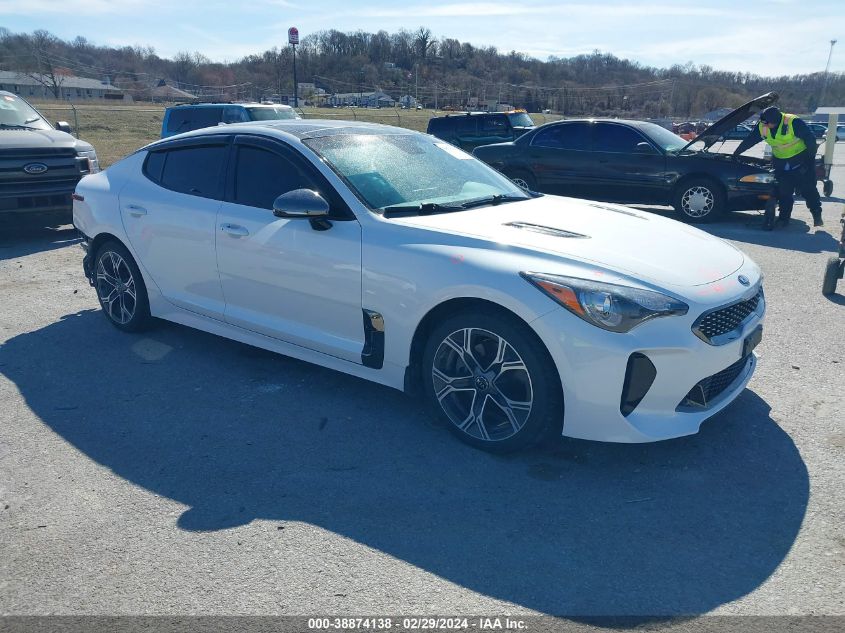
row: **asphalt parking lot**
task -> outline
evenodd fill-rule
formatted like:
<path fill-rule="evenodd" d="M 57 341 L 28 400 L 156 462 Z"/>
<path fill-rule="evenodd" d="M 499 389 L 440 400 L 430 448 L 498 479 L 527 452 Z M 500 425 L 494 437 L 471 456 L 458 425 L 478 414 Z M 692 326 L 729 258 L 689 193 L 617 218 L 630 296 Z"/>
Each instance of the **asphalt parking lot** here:
<path fill-rule="evenodd" d="M 845 280 L 832 298 L 820 294 L 824 263 L 836 249 L 845 194 L 845 143 L 838 144 L 833 197 L 824 199 L 825 226 L 815 230 L 806 207 L 799 201 L 788 229 L 761 232 L 758 214 L 738 213 L 705 229 L 737 245 L 760 264 L 766 274 L 767 318 L 757 372 L 741 398 L 705 424 L 697 436 L 649 445 L 614 445 L 567 440 L 514 456 L 496 457 L 467 448 L 431 421 L 417 402 L 393 390 L 176 325 L 163 324 L 143 335 L 122 334 L 106 322 L 81 271 L 82 252 L 70 227 L 0 225 L 0 614 L 444 614 L 669 615 L 674 614 L 845 615 L 845 422 Z"/>

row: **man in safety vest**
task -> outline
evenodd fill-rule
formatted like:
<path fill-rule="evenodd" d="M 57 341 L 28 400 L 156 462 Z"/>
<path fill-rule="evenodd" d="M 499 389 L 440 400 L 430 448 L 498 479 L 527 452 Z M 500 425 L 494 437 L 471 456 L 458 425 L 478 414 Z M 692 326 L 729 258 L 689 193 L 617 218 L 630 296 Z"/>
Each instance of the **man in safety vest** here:
<path fill-rule="evenodd" d="M 759 123 L 734 151 L 734 155 L 738 155 L 761 141 L 767 142 L 772 148 L 773 164 L 778 185 L 779 225 L 786 226 L 789 222 L 793 206 L 793 194 L 797 186 L 804 198 L 814 220 L 814 226 L 822 226 L 822 206 L 816 186 L 815 166 L 816 144 L 815 137 L 804 121 L 793 114 L 782 113 L 778 108 L 771 106 L 761 112 Z M 771 230 L 771 224 L 765 227 Z"/>

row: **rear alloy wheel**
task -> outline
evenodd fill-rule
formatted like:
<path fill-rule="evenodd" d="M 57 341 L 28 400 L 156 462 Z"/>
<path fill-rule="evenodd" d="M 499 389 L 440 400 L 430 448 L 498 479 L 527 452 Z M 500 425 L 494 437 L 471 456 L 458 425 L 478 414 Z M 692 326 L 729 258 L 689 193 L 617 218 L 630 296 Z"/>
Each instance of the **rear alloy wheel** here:
<path fill-rule="evenodd" d="M 448 427 L 462 440 L 478 448 L 492 452 L 505 453 L 526 447 L 542 439 L 555 424 L 559 430 L 563 412 L 557 371 L 543 347 L 525 325 L 513 318 L 497 315 L 462 314 L 450 318 L 431 333 L 424 356 L 425 391 L 433 409 L 448 420 Z"/>
<path fill-rule="evenodd" d="M 537 183 L 535 177 L 529 172 L 520 170 L 507 174 L 511 181 L 523 190 L 530 191 L 537 191 Z"/>
<path fill-rule="evenodd" d="M 705 178 L 692 178 L 681 183 L 676 190 L 673 205 L 683 220 L 692 223 L 704 223 L 713 221 L 723 212 L 725 196 L 720 186 Z"/>
<path fill-rule="evenodd" d="M 102 310 L 110 322 L 119 329 L 130 332 L 141 331 L 150 325 L 151 319 L 147 294 L 143 279 L 137 266 L 126 248 L 117 242 L 111 241 L 102 245 L 98 250 L 95 261 L 95 287 Z"/>

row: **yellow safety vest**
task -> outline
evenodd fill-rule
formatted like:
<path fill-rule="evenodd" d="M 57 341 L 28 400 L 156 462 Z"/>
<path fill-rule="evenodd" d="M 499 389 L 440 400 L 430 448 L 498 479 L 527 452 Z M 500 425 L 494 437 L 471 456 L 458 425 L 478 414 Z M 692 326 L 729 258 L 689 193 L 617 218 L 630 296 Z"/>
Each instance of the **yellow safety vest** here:
<path fill-rule="evenodd" d="M 794 135 L 793 122 L 797 115 L 783 113 L 783 120 L 772 131 L 761 122 L 757 125 L 761 136 L 772 148 L 772 152 L 775 158 L 782 159 L 788 159 L 805 151 L 807 147 L 803 140 Z M 782 133 L 785 127 L 787 132 Z"/>

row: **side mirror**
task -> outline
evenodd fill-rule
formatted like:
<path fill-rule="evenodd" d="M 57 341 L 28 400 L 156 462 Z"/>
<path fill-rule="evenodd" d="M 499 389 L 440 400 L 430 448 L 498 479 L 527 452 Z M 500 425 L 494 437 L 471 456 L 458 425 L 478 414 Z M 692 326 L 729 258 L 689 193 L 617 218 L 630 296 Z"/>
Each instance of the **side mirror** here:
<path fill-rule="evenodd" d="M 72 129 L 68 122 L 60 121 L 55 124 L 55 129 L 72 135 Z"/>
<path fill-rule="evenodd" d="M 643 141 L 636 144 L 635 152 L 639 154 L 655 154 L 657 153 L 653 146 L 647 142 Z"/>
<path fill-rule="evenodd" d="M 306 189 L 296 189 L 283 194 L 276 198 L 273 205 L 273 213 L 275 217 L 293 219 L 309 219 L 314 230 L 326 230 L 331 227 L 331 223 L 327 219 L 330 213 L 329 205 L 318 192 Z"/>

